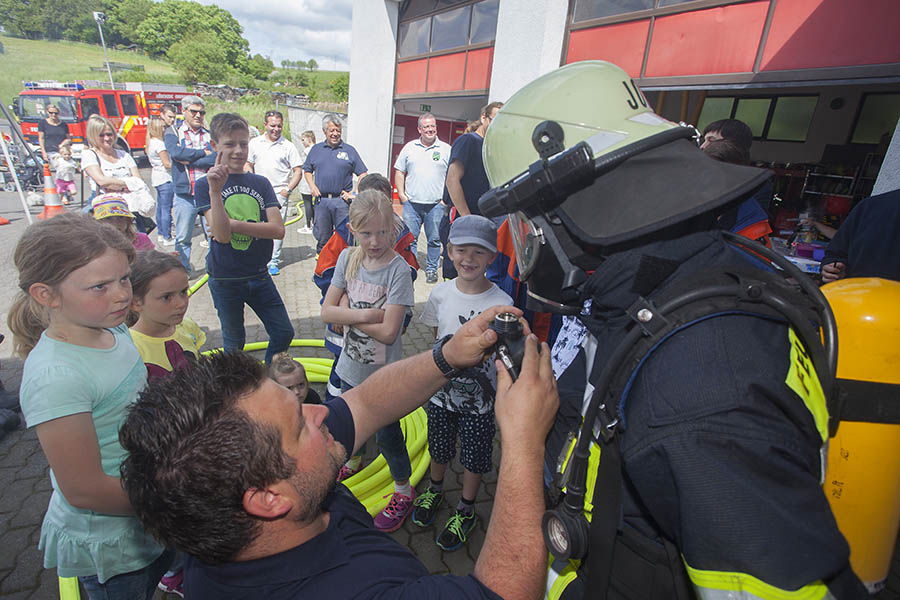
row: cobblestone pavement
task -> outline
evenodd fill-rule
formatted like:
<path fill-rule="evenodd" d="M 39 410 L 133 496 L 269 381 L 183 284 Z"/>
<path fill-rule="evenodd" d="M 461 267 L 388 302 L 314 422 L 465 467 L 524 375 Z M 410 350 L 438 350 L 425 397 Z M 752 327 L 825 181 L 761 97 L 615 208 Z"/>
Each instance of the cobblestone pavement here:
<path fill-rule="evenodd" d="M 44 569 L 37 547 L 41 523 L 51 492 L 48 467 L 34 432 L 21 426 L 0 441 L 0 598 L 12 600 L 39 600 L 59 598 L 56 571 Z M 311 283 L 314 267 L 314 238 L 297 232 L 300 222 L 288 227 L 284 247 L 282 272 L 275 280 L 293 322 L 297 338 L 322 338 L 322 324 L 319 318 L 319 290 Z M 432 573 L 470 574 L 483 543 L 496 485 L 496 470 L 484 476 L 484 483 L 475 503 L 479 521 L 467 546 L 455 552 L 444 552 L 434 544 L 435 528 L 420 529 L 408 519 L 402 528 L 390 535 L 411 549 Z M 8 339 L 0 347 L 0 378 L 8 389 L 17 389 L 21 378 L 22 360 L 11 357 L 11 336 L 6 324 L 7 311 L 15 294 L 17 278 L 11 258 L 14 246 L 27 225 L 18 197 L 14 194 L 0 193 L 0 216 L 10 220 L 11 224 L 0 227 L 0 281 L 7 282 L 0 287 L 0 330 Z M 205 285 L 191 299 L 189 314 L 208 334 L 207 347 L 221 347 L 221 332 L 208 290 Z M 447 519 L 461 492 L 462 476 L 458 461 L 454 461 L 445 483 L 446 504 L 434 521 L 439 528 Z M 404 354 L 410 355 L 430 348 L 434 337 L 431 330 L 414 319 L 404 338 Z M 900 599 L 900 553 L 896 553 L 887 589 L 877 596 L 881 599 Z M 248 342 L 266 339 L 261 323 L 248 308 L 246 320 Z M 415 316 L 419 315 L 431 289 L 420 275 L 415 284 Z M 200 233 L 194 239 L 192 262 L 195 269 L 194 281 L 203 271 L 206 250 L 198 245 Z M 499 463 L 499 445 L 495 439 L 494 463 Z M 419 247 L 424 251 L 424 238 L 422 234 Z M 323 350 L 316 350 L 320 356 L 328 356 Z"/>

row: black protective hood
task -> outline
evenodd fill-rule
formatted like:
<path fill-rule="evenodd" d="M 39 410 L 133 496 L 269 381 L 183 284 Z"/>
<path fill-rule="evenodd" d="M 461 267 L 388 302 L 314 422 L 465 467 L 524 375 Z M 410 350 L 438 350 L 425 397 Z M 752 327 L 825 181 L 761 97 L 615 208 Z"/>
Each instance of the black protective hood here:
<path fill-rule="evenodd" d="M 766 170 L 720 162 L 710 158 L 689 139 L 678 139 L 635 155 L 595 179 L 591 185 L 571 194 L 548 217 L 557 217 L 565 228 L 580 244 L 604 255 L 612 246 L 619 250 L 645 243 L 657 233 L 705 214 L 718 215 L 766 182 L 770 175 Z"/>

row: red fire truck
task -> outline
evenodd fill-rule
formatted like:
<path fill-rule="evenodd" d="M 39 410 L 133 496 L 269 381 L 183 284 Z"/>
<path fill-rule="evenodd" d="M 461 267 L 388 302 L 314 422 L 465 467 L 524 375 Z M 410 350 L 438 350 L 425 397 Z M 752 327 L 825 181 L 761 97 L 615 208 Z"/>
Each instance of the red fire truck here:
<path fill-rule="evenodd" d="M 92 114 L 98 114 L 109 119 L 117 129 L 117 146 L 127 152 L 144 151 L 147 125 L 150 116 L 158 115 L 160 106 L 165 103 L 174 103 L 180 113 L 180 99 L 190 93 L 183 85 L 139 83 L 116 84 L 116 89 L 111 89 L 109 85 L 94 81 L 80 81 L 65 83 L 53 81 L 24 82 L 24 90 L 20 93 L 15 108 L 20 121 L 23 135 L 33 145 L 38 145 L 38 123 L 46 117 L 46 108 L 51 105 L 59 107 L 61 120 L 67 124 L 73 140 L 73 150 L 77 152 L 85 142 L 86 122 Z"/>

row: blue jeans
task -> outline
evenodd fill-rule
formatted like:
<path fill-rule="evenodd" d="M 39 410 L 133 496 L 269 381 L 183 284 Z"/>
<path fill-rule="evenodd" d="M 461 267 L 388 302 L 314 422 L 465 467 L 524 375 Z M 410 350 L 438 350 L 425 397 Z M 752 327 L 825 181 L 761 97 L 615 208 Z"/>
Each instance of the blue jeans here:
<path fill-rule="evenodd" d="M 143 599 L 150 600 L 153 596 L 161 578 L 171 564 L 175 554 L 175 550 L 166 550 L 152 563 L 143 569 L 115 576 L 100 584 L 97 575 L 87 576 L 79 576 L 78 579 L 87 593 L 89 600 L 136 600 Z"/>
<path fill-rule="evenodd" d="M 383 427 L 376 432 L 376 444 L 379 451 L 384 457 L 388 465 L 392 478 L 395 482 L 406 481 L 411 477 L 411 465 L 405 441 L 399 421 L 395 421 Z M 342 381 L 341 388 L 343 394 L 355 387 Z M 357 451 L 357 455 L 361 455 L 365 446 L 364 445 Z"/>
<path fill-rule="evenodd" d="M 174 185 L 171 181 L 156 186 L 157 194 L 156 223 L 157 223 L 158 235 L 168 240 L 172 238 L 172 214 L 174 191 Z"/>
<path fill-rule="evenodd" d="M 414 236 L 417 244 L 420 229 L 423 224 L 427 241 L 426 273 L 437 273 L 441 251 L 441 242 L 439 234 L 439 227 L 443 214 L 443 206 L 440 201 L 432 205 L 413 202 L 406 202 L 402 204 L 403 220 Z"/>
<path fill-rule="evenodd" d="M 273 239 L 273 251 L 271 259 L 268 264 L 276 266 L 280 265 L 280 260 L 284 239 Z M 281 203 L 281 214 L 283 223 L 287 220 L 287 215 L 289 204 L 289 198 L 285 198 L 277 193 L 276 197 L 279 203 Z"/>
<path fill-rule="evenodd" d="M 234 352 L 243 350 L 246 336 L 244 326 L 244 304 L 248 305 L 261 320 L 269 337 L 269 341 L 264 360 L 268 365 L 275 354 L 288 350 L 294 335 L 294 330 L 284 304 L 271 277 L 267 273 L 254 279 L 228 280 L 210 278 L 208 282 L 211 295 L 222 327 L 223 345 L 225 352 Z"/>
<path fill-rule="evenodd" d="M 179 194 L 175 194 L 173 204 L 173 210 L 175 221 L 175 251 L 183 266 L 190 272 L 191 268 L 190 259 L 193 230 L 197 215 L 197 211 L 194 202 L 193 197 Z"/>

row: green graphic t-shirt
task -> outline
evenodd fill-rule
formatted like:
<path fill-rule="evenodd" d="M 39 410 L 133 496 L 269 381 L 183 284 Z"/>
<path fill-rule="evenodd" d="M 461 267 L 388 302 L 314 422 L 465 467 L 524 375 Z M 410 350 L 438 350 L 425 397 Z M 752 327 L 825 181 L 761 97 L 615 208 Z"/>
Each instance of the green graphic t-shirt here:
<path fill-rule="evenodd" d="M 272 255 L 273 243 L 272 239 L 262 239 L 242 234 L 232 233 L 230 241 L 222 244 L 212 239 L 207 259 L 207 270 L 210 276 L 217 279 L 244 279 L 258 276 L 267 272 L 267 264 Z M 252 173 L 230 174 L 222 191 L 222 197 L 226 212 L 231 219 L 247 222 L 267 222 L 266 209 L 270 207 L 280 208 L 271 184 L 264 177 Z M 196 183 L 195 194 L 197 209 L 201 213 L 209 209 L 210 205 L 208 180 L 204 178 Z"/>

